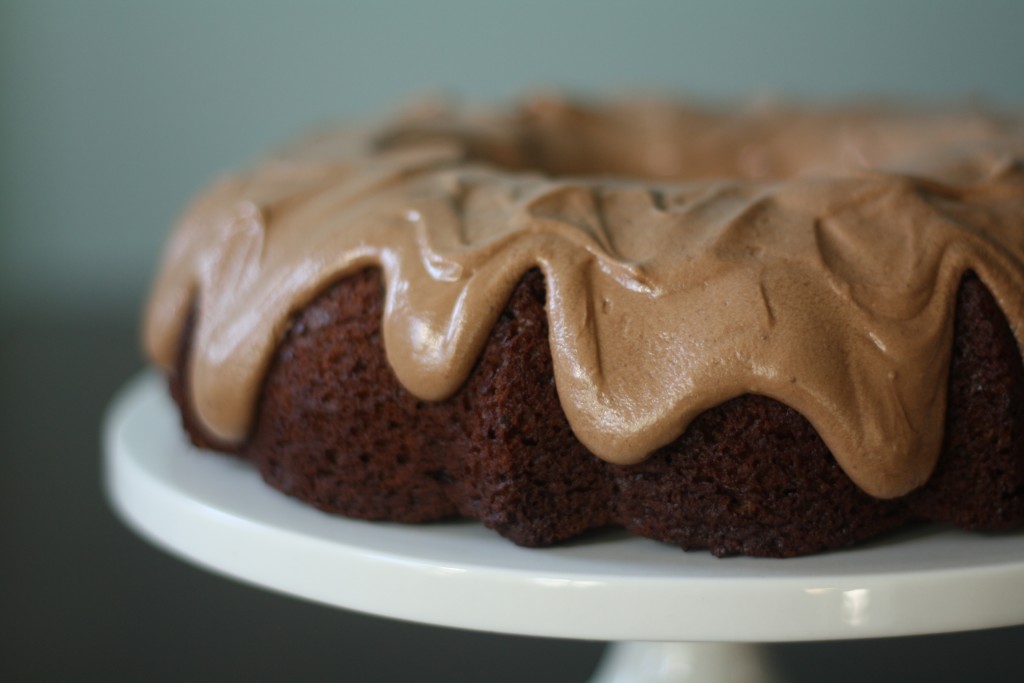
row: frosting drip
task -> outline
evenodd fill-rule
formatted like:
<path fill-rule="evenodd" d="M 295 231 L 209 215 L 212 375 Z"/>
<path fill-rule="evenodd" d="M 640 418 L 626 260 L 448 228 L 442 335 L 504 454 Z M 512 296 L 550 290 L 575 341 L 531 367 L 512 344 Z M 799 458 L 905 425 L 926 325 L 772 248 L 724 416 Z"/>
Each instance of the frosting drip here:
<path fill-rule="evenodd" d="M 383 344 L 400 383 L 423 400 L 444 399 L 463 384 L 514 286 L 528 269 L 539 266 L 546 279 L 550 343 L 559 398 L 575 434 L 597 457 L 632 464 L 677 437 L 698 413 L 743 393 L 765 394 L 798 410 L 812 423 L 852 481 L 877 498 L 902 495 L 927 481 L 940 451 L 955 297 L 963 273 L 974 270 L 994 294 L 1020 343 L 1024 336 L 1024 141 L 1020 124 L 967 115 L 927 118 L 877 110 L 797 111 L 763 107 L 726 115 L 676 105 L 635 103 L 590 108 L 542 99 L 511 112 L 424 111 L 381 127 L 322 133 L 214 186 L 188 209 L 172 239 L 147 312 L 145 338 L 151 358 L 171 369 L 187 310 L 198 299 L 190 372 L 193 408 L 210 433 L 233 442 L 246 438 L 263 374 L 294 313 L 335 280 L 364 267 L 381 266 L 387 284 Z"/>

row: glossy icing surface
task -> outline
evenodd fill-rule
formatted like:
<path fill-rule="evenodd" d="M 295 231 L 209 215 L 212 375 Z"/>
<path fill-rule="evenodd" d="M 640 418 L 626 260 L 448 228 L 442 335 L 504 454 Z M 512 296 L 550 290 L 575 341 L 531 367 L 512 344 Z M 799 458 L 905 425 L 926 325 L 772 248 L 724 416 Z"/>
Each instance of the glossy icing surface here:
<path fill-rule="evenodd" d="M 723 113 L 677 104 L 641 102 L 587 106 L 540 99 L 508 111 L 424 110 L 378 126 L 320 133 L 214 185 L 188 209 L 171 240 L 146 317 L 146 349 L 160 365 L 172 367 L 189 306 L 199 301 L 190 371 L 194 407 L 209 432 L 231 441 L 245 438 L 264 371 L 294 312 L 337 279 L 364 267 L 381 266 L 387 283 L 383 344 L 401 384 L 422 399 L 440 399 L 455 393 L 470 371 L 509 295 L 525 271 L 537 266 L 545 273 L 551 348 L 560 402 L 577 436 L 597 457 L 630 464 L 676 438 L 697 414 L 739 394 L 764 394 L 792 406 L 811 421 L 848 475 L 872 496 L 891 497 L 908 492 L 928 479 L 940 449 L 955 296 L 963 272 L 975 271 L 996 297 L 1019 342 L 1024 338 L 1024 140 L 1021 123 L 973 114 L 921 115 L 877 108 L 805 110 L 768 106 Z"/>

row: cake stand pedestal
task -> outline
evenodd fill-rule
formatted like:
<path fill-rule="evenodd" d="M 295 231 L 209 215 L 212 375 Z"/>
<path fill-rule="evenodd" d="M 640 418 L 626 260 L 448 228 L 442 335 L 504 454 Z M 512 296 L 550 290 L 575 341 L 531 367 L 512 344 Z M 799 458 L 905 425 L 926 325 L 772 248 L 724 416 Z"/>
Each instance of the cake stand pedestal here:
<path fill-rule="evenodd" d="M 186 560 L 255 585 L 331 605 L 411 621 L 502 633 L 613 641 L 591 683 L 768 682 L 776 679 L 769 661 L 755 643 L 896 636 L 1008 626 L 1024 622 L 1024 533 L 980 535 L 933 527 L 898 534 L 852 549 L 788 560 L 739 558 L 717 559 L 704 552 L 685 553 L 666 545 L 617 533 L 602 534 L 548 549 L 521 549 L 472 521 L 411 526 L 357 521 L 324 514 L 266 487 L 249 463 L 198 451 L 187 444 L 161 379 L 145 373 L 131 382 L 112 403 L 104 428 L 106 483 L 111 501 L 124 521 L 153 543 Z"/>

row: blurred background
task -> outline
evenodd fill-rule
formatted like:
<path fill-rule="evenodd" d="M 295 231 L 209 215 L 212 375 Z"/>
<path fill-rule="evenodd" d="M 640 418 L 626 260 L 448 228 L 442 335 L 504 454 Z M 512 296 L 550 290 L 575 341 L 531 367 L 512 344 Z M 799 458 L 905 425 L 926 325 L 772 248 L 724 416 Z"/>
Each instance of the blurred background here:
<path fill-rule="evenodd" d="M 939 103 L 981 102 L 1018 110 L 1024 103 L 1024 2 L 933 0 L 830 3 L 807 0 L 670 2 L 534 1 L 492 3 L 451 0 L 359 3 L 178 0 L 174 2 L 0 0 L 0 549 L 0 680 L 131 680 L 584 681 L 600 655 L 601 644 L 488 635 L 399 623 L 309 604 L 246 587 L 192 568 L 146 545 L 117 523 L 102 498 L 98 436 L 104 406 L 118 386 L 143 365 L 136 342 L 138 314 L 169 226 L 191 195 L 216 175 L 312 124 L 343 118 L 370 117 L 425 93 L 445 92 L 469 100 L 507 100 L 536 87 L 563 87 L 591 95 L 618 89 L 654 88 L 725 101 L 769 93 L 815 100 L 883 96 Z M 842 643 L 785 645 L 774 648 L 790 681 L 916 681 L 1011 680 L 1024 629 L 1010 628 L 967 634 Z"/>

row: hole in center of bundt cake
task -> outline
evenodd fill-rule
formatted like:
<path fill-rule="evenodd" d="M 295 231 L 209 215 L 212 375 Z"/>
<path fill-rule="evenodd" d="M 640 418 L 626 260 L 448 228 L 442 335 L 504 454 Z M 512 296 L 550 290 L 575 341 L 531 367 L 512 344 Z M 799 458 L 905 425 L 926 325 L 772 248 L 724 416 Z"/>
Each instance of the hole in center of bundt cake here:
<path fill-rule="evenodd" d="M 551 177 L 612 177 L 639 181 L 678 182 L 730 179 L 779 181 L 810 173 L 880 169 L 942 177 L 964 173 L 964 139 L 985 143 L 993 129 L 969 117 L 930 115 L 869 105 L 815 109 L 764 105 L 740 110 L 700 108 L 662 100 L 639 100 L 595 106 L 537 97 L 506 117 L 483 114 L 461 118 L 438 113 L 404 121 L 376 141 L 378 150 L 448 141 L 462 148 L 463 159 L 517 172 L 535 172 Z M 986 161 L 981 156 L 966 166 Z"/>

